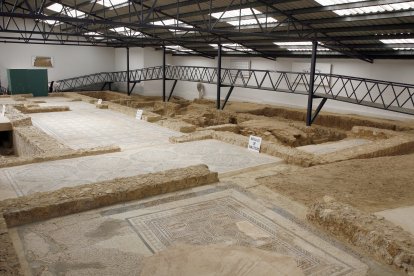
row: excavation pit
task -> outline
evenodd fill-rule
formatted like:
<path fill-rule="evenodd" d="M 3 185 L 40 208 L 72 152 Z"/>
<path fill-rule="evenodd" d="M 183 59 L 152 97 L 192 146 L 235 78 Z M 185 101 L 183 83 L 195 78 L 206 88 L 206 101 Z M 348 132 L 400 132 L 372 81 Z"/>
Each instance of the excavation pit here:
<path fill-rule="evenodd" d="M 229 105 L 229 110 L 217 111 L 211 101 L 189 101 L 173 99 L 169 104 L 139 96 L 131 97 L 114 92 L 96 93 L 90 98 L 86 92 L 81 94 L 69 92 L 44 99 L 43 105 L 67 105 L 71 111 L 63 112 L 24 114 L 16 112 L 10 115 L 20 124 L 13 130 L 28 138 L 30 133 L 37 133 L 36 141 L 53 138 L 56 152 L 69 149 L 68 153 L 111 144 L 121 147 L 121 151 L 93 156 L 74 156 L 70 159 L 34 161 L 0 169 L 0 186 L 3 198 L 37 198 L 38 192 L 57 193 L 55 198 L 60 201 L 52 217 L 16 211 L 9 212 L 4 216 L 8 222 L 8 233 L 17 249 L 23 269 L 28 272 L 58 274 L 75 269 L 80 274 L 99 274 L 112 273 L 115 268 L 119 275 L 135 273 L 145 265 L 148 256 L 181 246 L 220 246 L 227 243 L 225 250 L 233 250 L 234 246 L 262 250 L 268 254 L 286 254 L 295 260 L 301 270 L 311 276 L 314 270 L 326 275 L 366 275 L 395 275 L 396 271 L 359 255 L 341 244 L 325 238 L 325 233 L 310 229 L 305 221 L 306 207 L 300 200 L 285 194 L 269 183 L 262 183 L 261 179 L 266 175 L 271 180 L 285 179 L 283 175 L 306 175 L 304 166 L 317 166 L 308 170 L 313 170 L 322 164 L 335 164 L 343 159 L 365 158 L 373 161 L 375 156 L 404 154 L 414 145 L 410 132 L 363 126 L 354 126 L 349 130 L 339 127 L 315 125 L 308 129 L 301 120 L 291 120 L 277 116 L 263 116 L 234 110 L 236 104 Z M 112 195 L 118 194 L 124 178 L 133 177 L 141 179 L 148 173 L 161 173 L 166 170 L 179 169 L 199 163 L 207 164 L 210 169 L 219 173 L 221 181 L 205 186 L 179 191 L 171 191 L 160 185 L 155 189 L 163 195 L 150 194 L 147 190 L 128 203 L 121 201 L 109 206 L 94 206 L 100 202 L 112 202 Z M 261 153 L 255 153 L 247 150 L 248 135 L 266 136 L 266 131 L 271 134 L 263 140 Z M 158 122 L 152 123 L 134 118 L 138 109 L 144 109 L 144 116 L 159 116 Z M 74 235 L 66 229 L 68 225 L 77 230 L 76 238 L 92 249 L 77 246 Z M 151 229 L 147 227 L 149 221 L 166 222 L 164 226 Z M 109 109 L 96 109 L 95 104 L 100 97 Z M 82 185 L 76 198 L 65 192 Z M 275 234 L 268 230 L 290 225 L 288 231 L 282 230 Z M 98 193 L 90 189 L 98 183 L 106 183 Z M 156 234 L 166 232 L 176 233 L 167 239 Z M 299 250 L 281 249 L 280 243 L 293 246 Z M 89 196 L 101 196 L 101 200 L 83 201 Z M 78 214 L 65 213 L 75 205 Z M 103 209 L 89 210 L 90 206 L 103 207 Z M 412 198 L 407 197 L 406 204 L 413 204 Z M 335 258 L 331 256 L 341 256 L 341 263 Z M 32 217 L 43 221 L 31 221 Z M 115 98 L 120 94 L 122 99 Z"/>

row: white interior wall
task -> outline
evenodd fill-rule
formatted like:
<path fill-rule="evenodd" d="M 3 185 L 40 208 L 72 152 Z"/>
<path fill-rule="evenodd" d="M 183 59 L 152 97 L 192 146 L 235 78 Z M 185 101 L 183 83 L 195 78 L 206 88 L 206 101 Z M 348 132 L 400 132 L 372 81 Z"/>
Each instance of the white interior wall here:
<path fill-rule="evenodd" d="M 137 69 L 147 67 L 151 67 L 158 66 L 162 65 L 162 51 L 151 48 L 143 48 L 135 47 L 130 49 L 129 57 L 130 61 L 130 70 Z M 154 96 L 161 96 L 162 90 L 162 81 L 147 81 L 138 84 L 137 83 L 132 93 L 139 93 L 143 95 Z M 117 71 L 127 70 L 127 56 L 125 48 L 119 48 L 115 50 L 115 67 Z M 127 83 L 118 83 L 116 87 L 119 91 L 127 91 Z M 169 64 L 171 63 L 171 55 L 167 55 L 166 59 L 166 63 Z M 171 84 L 167 81 L 167 89 L 168 91 Z"/>
<path fill-rule="evenodd" d="M 0 75 L 2 86 L 7 86 L 7 80 L 6 69 L 21 69 L 32 68 L 31 61 L 33 56 L 50 56 L 54 58 L 54 68 L 48 68 L 49 81 L 100 72 L 126 70 L 126 50 L 100 47 L 85 47 L 53 45 L 19 44 L 4 44 L 0 45 Z M 377 60 L 372 64 L 353 59 L 318 59 L 318 62 L 332 64 L 332 73 L 407 83 L 413 83 L 412 74 L 414 67 L 414 60 Z M 307 96 L 295 95 L 258 90 L 235 88 L 230 100 L 247 101 L 288 106 L 306 108 Z M 324 110 L 347 113 L 352 113 L 393 118 L 414 118 L 406 115 L 351 104 L 328 100 Z M 162 51 L 146 48 L 130 48 L 130 69 L 162 65 Z M 309 62 L 309 59 L 297 59 L 281 58 L 274 61 L 261 58 L 248 58 L 251 62 L 251 68 L 256 69 L 281 70 L 291 71 L 293 62 Z M 216 66 L 216 60 L 200 57 L 181 57 L 167 55 L 167 64 L 176 65 L 201 66 Z M 162 81 L 149 81 L 137 85 L 133 92 L 147 95 L 161 95 Z M 195 83 L 178 81 L 174 94 L 189 99 L 196 98 L 198 94 Z M 216 85 L 205 85 L 206 98 L 216 99 Z M 223 67 L 229 67 L 231 57 L 223 57 Z M 228 88 L 222 88 L 222 99 L 224 99 Z M 173 82 L 167 82 L 167 94 L 168 92 Z M 126 84 L 121 84 L 121 90 L 125 90 Z M 232 58 L 238 60 L 243 58 Z"/>
<path fill-rule="evenodd" d="M 392 81 L 406 83 L 414 83 L 412 76 L 414 68 L 414 60 L 377 60 L 372 64 L 358 60 L 344 59 L 318 59 L 317 62 L 322 63 L 328 63 L 332 65 L 332 73 L 346 75 Z M 236 87 L 233 91 L 230 100 L 254 102 L 305 108 L 307 104 L 307 96 L 282 93 L 276 93 L 269 91 L 238 88 Z M 366 107 L 332 100 L 328 100 L 323 110 L 345 113 L 384 117 L 394 119 L 414 119 L 413 116 Z M 252 69 L 262 69 L 284 71 L 291 71 L 293 63 L 301 62 L 308 63 L 309 59 L 280 58 L 275 61 L 259 58 L 250 58 Z M 179 65 L 216 66 L 216 60 L 200 57 L 179 57 L 175 56 L 173 59 L 173 65 Z M 174 94 L 175 95 L 190 99 L 198 97 L 198 93 L 196 87 L 196 83 L 184 82 L 178 82 Z M 216 85 L 205 85 L 205 97 L 211 99 L 216 99 Z M 228 66 L 230 60 L 229 56 L 222 59 L 223 68 Z M 224 99 L 229 88 L 222 88 L 221 98 Z M 320 100 L 314 100 L 314 106 L 316 107 Z M 238 60 L 242 58 L 232 58 Z"/>
<path fill-rule="evenodd" d="M 6 69 L 36 69 L 32 64 L 32 56 L 48 56 L 53 57 L 54 63 L 54 68 L 48 68 L 48 77 L 49 81 L 73 77 L 100 72 L 115 71 L 115 52 L 114 48 L 98 47 L 51 45 L 29 44 L 10 44 L 0 43 L 0 77 L 2 86 L 7 87 L 7 74 Z"/>

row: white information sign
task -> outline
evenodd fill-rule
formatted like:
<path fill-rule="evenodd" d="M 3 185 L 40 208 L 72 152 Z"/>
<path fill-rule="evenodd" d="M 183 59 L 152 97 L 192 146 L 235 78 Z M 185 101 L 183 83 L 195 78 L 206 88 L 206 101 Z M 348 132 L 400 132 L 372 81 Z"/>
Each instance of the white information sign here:
<path fill-rule="evenodd" d="M 102 99 L 99 99 L 98 101 L 98 105 L 101 105 L 102 103 Z"/>
<path fill-rule="evenodd" d="M 260 150 L 262 139 L 263 138 L 251 135 L 249 138 L 248 149 L 249 150 L 260 153 Z"/>
<path fill-rule="evenodd" d="M 4 117 L 5 115 L 6 110 L 6 106 L 4 105 L 2 105 L 2 107 L 1 116 Z"/>
<path fill-rule="evenodd" d="M 136 115 L 136 119 L 141 120 L 143 112 L 143 110 L 139 109 L 138 108 Z"/>

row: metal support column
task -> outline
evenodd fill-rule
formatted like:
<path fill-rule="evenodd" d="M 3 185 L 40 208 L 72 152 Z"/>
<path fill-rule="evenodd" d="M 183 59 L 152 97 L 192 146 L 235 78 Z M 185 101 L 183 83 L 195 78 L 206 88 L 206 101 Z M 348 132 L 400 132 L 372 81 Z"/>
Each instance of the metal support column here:
<path fill-rule="evenodd" d="M 309 86 L 308 97 L 307 114 L 306 121 L 306 125 L 309 126 L 312 124 L 312 113 L 313 101 L 314 91 L 315 71 L 316 65 L 317 45 L 317 41 L 313 41 L 312 44 L 312 53 L 311 62 L 310 77 Z"/>
<path fill-rule="evenodd" d="M 229 90 L 225 98 L 223 105 L 221 107 L 222 111 L 223 110 L 228 100 L 231 95 L 232 92 L 234 88 L 234 86 L 231 86 L 229 89 Z"/>
<path fill-rule="evenodd" d="M 221 57 L 222 45 L 220 44 L 219 43 L 217 49 L 218 47 L 217 66 L 217 97 L 216 108 L 219 109 L 220 109 L 221 91 Z"/>
<path fill-rule="evenodd" d="M 169 96 L 167 101 L 171 101 L 170 100 L 173 94 L 175 87 L 177 83 L 177 80 L 174 80 L 174 82 L 171 88 Z"/>
<path fill-rule="evenodd" d="M 129 57 L 129 47 L 126 48 L 127 54 L 127 91 L 129 96 L 132 92 L 131 90 L 130 92 L 130 72 Z"/>
<path fill-rule="evenodd" d="M 163 63 L 162 67 L 163 73 L 163 102 L 167 101 L 166 100 L 166 48 L 167 47 L 163 46 Z"/>

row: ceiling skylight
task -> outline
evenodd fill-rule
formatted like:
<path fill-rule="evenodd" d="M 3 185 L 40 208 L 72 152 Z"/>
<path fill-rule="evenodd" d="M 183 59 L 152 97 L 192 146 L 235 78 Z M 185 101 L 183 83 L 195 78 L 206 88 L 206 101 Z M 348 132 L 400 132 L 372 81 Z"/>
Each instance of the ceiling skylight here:
<path fill-rule="evenodd" d="M 366 1 L 367 0 L 315 0 L 315 1 L 324 6 L 336 5 L 341 4 L 346 4 L 350 3 Z"/>
<path fill-rule="evenodd" d="M 118 7 L 124 6 L 128 4 L 128 0 L 98 0 L 96 3 L 103 6 L 107 7 L 120 6 Z"/>
<path fill-rule="evenodd" d="M 273 43 L 279 46 L 311 46 L 312 44 L 312 42 L 308 41 L 303 41 L 299 42 L 275 42 Z"/>
<path fill-rule="evenodd" d="M 265 24 L 276 23 L 277 21 L 277 20 L 271 17 L 266 17 L 268 18 L 259 18 L 256 20 L 255 18 L 249 19 L 245 19 L 230 21 L 225 21 L 225 22 L 234 26 L 245 25 L 251 25 L 258 24 L 258 22 L 261 24 Z"/>
<path fill-rule="evenodd" d="M 152 24 L 159 26 L 170 26 L 179 27 L 190 28 L 194 28 L 194 27 L 179 20 L 173 19 L 165 19 L 167 20 L 162 20 L 153 22 Z M 189 31 L 183 30 L 169 29 L 169 31 L 174 32 L 178 34 L 182 34 L 187 32 Z"/>
<path fill-rule="evenodd" d="M 310 52 L 313 50 L 310 48 L 286 48 L 286 50 L 291 51 L 306 52 Z M 331 51 L 331 49 L 325 48 L 318 48 L 317 51 Z"/>
<path fill-rule="evenodd" d="M 312 48 L 309 46 L 312 46 L 312 42 L 308 41 L 300 41 L 298 42 L 272 42 L 276 45 L 289 51 L 312 52 Z M 316 50 L 321 51 L 331 51 L 331 49 L 320 47 Z M 322 45 L 323 45 L 323 43 L 319 43 Z"/>
<path fill-rule="evenodd" d="M 398 48 L 393 48 L 393 50 L 400 51 L 413 51 L 414 49 L 414 48 L 410 47 L 402 47 Z"/>
<path fill-rule="evenodd" d="M 81 11 L 64 6 L 58 3 L 55 3 L 51 5 L 46 8 L 55 12 L 64 14 L 70 17 L 78 18 L 80 17 L 84 17 L 85 15 L 85 13 Z"/>
<path fill-rule="evenodd" d="M 222 51 L 233 52 L 233 51 L 250 52 L 254 51 L 253 49 L 249 48 L 246 47 L 237 43 L 225 43 L 220 45 L 222 45 Z M 217 49 L 218 48 L 217 44 L 211 44 L 209 45 Z"/>
<path fill-rule="evenodd" d="M 179 45 L 169 45 L 171 46 L 166 46 L 166 48 L 176 52 L 193 52 L 193 50 L 183 47 Z"/>
<path fill-rule="evenodd" d="M 58 25 L 63 23 L 61 22 L 56 20 L 52 20 L 46 19 L 48 20 L 38 20 L 45 23 L 49 25 Z M 44 14 L 43 14 L 41 15 L 46 15 Z"/>
<path fill-rule="evenodd" d="M 136 36 L 141 37 L 145 36 L 144 34 L 138 31 L 133 30 L 127 27 L 118 27 L 110 29 L 110 31 L 116 32 L 116 33 L 127 36 Z"/>
<path fill-rule="evenodd" d="M 379 40 L 383 43 L 388 44 L 407 44 L 411 43 L 414 44 L 414 38 L 409 38 L 411 39 L 383 39 Z"/>
<path fill-rule="evenodd" d="M 345 16 L 361 14 L 375 13 L 388 12 L 402 10 L 408 10 L 414 8 L 414 1 L 408 1 L 401 3 L 395 3 L 380 5 L 374 5 L 363 7 L 354 8 L 346 9 L 342 9 L 334 10 L 335 13 L 341 16 Z M 344 4 L 349 3 L 362 2 L 366 0 L 314 0 L 323 6 L 327 6 L 339 4 Z"/>
<path fill-rule="evenodd" d="M 232 10 L 229 11 L 212 13 L 211 16 L 218 19 L 229 19 L 223 21 L 234 26 L 245 25 L 252 25 L 260 23 L 261 24 L 269 24 L 278 22 L 275 18 L 269 17 L 263 17 L 263 13 L 255 9 L 246 8 L 242 9 Z M 260 17 L 256 18 L 250 18 L 255 15 Z M 242 18 L 244 17 L 250 17 L 248 18 Z"/>
<path fill-rule="evenodd" d="M 86 32 L 88 33 L 84 33 L 84 35 L 92 37 L 97 40 L 101 40 L 104 39 L 103 35 L 102 33 L 92 32 Z"/>

